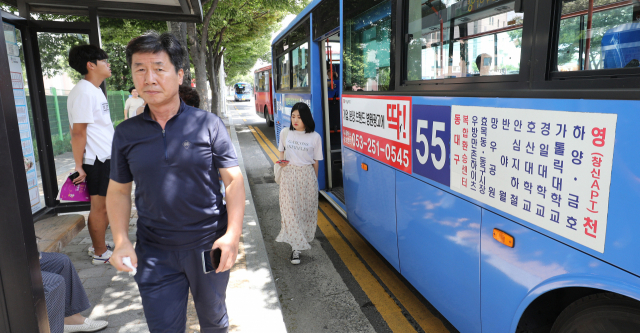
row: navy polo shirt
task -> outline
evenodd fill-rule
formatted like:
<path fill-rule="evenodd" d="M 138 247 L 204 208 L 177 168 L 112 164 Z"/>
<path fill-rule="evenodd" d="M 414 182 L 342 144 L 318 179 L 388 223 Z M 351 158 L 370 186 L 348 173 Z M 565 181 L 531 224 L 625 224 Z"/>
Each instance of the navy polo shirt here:
<path fill-rule="evenodd" d="M 110 178 L 119 183 L 128 183 L 135 180 L 135 202 L 138 213 L 137 230 L 138 240 L 163 249 L 172 250 L 182 250 L 195 248 L 207 244 L 212 245 L 213 241 L 226 232 L 227 222 L 226 206 L 222 202 L 218 169 L 239 166 L 235 150 L 222 120 L 214 114 L 187 105 L 181 101 L 178 113 L 167 122 L 164 131 L 159 123 L 151 118 L 148 107 L 146 107 L 144 113 L 126 120 L 116 127 L 112 148 Z"/>

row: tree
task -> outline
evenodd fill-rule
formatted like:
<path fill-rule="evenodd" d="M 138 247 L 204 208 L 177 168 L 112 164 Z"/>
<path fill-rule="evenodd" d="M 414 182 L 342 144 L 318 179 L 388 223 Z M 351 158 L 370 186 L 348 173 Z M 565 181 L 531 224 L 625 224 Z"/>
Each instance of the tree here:
<path fill-rule="evenodd" d="M 211 110 L 220 113 L 221 91 L 218 78 L 223 58 L 227 50 L 245 44 L 255 43 L 259 39 L 269 35 L 274 31 L 277 22 L 281 20 L 286 13 L 296 13 L 306 5 L 306 1 L 300 3 L 295 0 L 227 0 L 223 2 L 216 0 L 204 0 L 203 9 L 206 14 L 202 25 L 188 25 L 189 50 L 193 61 L 196 73 L 196 85 L 202 97 L 201 82 L 205 83 L 202 77 L 203 68 L 206 73 L 211 91 Z"/>

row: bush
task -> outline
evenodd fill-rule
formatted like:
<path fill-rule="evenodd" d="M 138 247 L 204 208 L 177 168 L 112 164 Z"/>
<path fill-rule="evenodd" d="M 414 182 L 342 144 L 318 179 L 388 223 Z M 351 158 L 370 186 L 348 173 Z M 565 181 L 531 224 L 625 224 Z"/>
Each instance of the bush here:
<path fill-rule="evenodd" d="M 71 137 L 69 133 L 65 133 L 67 134 L 63 134 L 63 136 L 62 141 L 58 135 L 52 136 L 52 143 L 54 156 L 57 156 L 64 153 L 68 152 L 72 152 Z"/>

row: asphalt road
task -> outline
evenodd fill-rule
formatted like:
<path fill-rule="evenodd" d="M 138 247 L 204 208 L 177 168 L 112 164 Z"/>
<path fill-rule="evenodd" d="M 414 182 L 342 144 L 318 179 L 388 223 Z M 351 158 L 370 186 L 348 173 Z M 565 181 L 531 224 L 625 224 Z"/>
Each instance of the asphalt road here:
<path fill-rule="evenodd" d="M 238 102 L 228 101 L 228 108 L 239 139 L 246 170 L 270 263 L 276 284 L 286 326 L 289 332 L 457 332 L 454 328 L 423 298 L 374 250 L 321 198 L 319 214 L 319 225 L 311 250 L 303 251 L 300 265 L 292 265 L 289 260 L 291 249 L 288 244 L 274 242 L 280 228 L 280 217 L 278 193 L 280 187 L 274 182 L 273 169 L 276 146 L 274 127 L 268 127 L 264 118 L 256 115 L 254 102 Z"/>

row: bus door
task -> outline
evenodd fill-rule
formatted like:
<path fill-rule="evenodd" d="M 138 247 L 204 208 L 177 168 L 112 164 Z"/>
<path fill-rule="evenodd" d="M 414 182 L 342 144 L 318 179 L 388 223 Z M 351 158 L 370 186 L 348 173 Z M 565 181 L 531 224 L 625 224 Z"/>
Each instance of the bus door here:
<path fill-rule="evenodd" d="M 340 66 L 340 37 L 339 32 L 332 35 L 320 42 L 322 58 L 321 62 L 324 120 L 324 127 L 325 133 L 327 184 L 327 191 L 331 193 L 344 204 L 344 195 L 342 175 L 342 162 L 341 127 L 339 78 Z"/>

